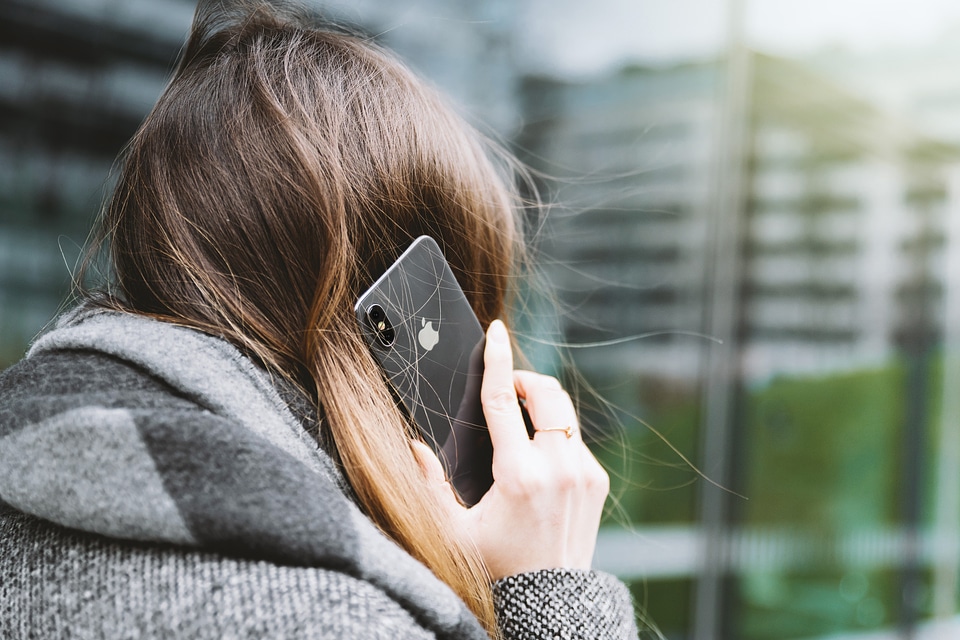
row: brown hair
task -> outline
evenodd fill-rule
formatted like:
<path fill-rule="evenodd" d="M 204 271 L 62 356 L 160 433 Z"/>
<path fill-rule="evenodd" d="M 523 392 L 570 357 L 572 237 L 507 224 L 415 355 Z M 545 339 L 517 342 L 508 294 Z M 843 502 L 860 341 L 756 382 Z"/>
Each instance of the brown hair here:
<path fill-rule="evenodd" d="M 315 401 L 360 504 L 379 527 L 448 583 L 464 600 L 493 636 L 497 635 L 488 577 L 476 550 L 454 539 L 445 529 L 442 510 L 422 488 L 423 478 L 409 445 L 414 432 L 396 406 L 363 339 L 353 313 L 353 301 L 421 233 L 436 238 L 483 325 L 503 314 L 505 293 L 520 250 L 515 196 L 497 154 L 430 89 L 374 43 L 260 2 L 244 2 L 231 11 L 200 9 L 174 78 L 129 145 L 116 189 L 102 219 L 102 233 L 109 243 L 121 307 L 221 335 L 306 391 Z"/>

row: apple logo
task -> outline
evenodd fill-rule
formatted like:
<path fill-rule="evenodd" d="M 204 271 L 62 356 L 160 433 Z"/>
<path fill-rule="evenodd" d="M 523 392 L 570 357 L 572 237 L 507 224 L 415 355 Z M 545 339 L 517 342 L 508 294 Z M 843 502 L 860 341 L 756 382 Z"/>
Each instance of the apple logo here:
<path fill-rule="evenodd" d="M 433 327 L 433 321 L 427 322 L 426 318 L 421 318 L 421 324 L 422 328 L 418 334 L 418 340 L 421 346 L 427 351 L 429 351 L 433 349 L 439 341 L 439 331 Z"/>

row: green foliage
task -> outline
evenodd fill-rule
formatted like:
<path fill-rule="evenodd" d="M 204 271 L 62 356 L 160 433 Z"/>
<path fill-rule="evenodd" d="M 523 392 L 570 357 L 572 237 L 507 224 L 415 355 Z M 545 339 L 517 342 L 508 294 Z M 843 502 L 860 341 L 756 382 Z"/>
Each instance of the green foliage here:
<path fill-rule="evenodd" d="M 693 460 L 696 455 L 699 420 L 699 396 L 695 387 L 648 378 L 599 387 L 599 391 L 610 404 L 602 431 L 606 436 L 592 448 L 610 474 L 614 508 L 608 510 L 605 524 L 628 524 L 643 525 L 692 522 L 696 516 L 695 511 L 698 474 L 684 459 Z M 587 420 L 605 419 L 587 414 Z"/>
<path fill-rule="evenodd" d="M 812 378 L 789 378 L 774 380 L 766 388 L 744 394 L 744 432 L 747 470 L 745 491 L 749 499 L 743 509 L 745 525 L 799 525 L 806 529 L 824 528 L 834 530 L 890 524 L 896 515 L 899 434 L 903 417 L 903 371 L 898 365 L 884 368 Z"/>

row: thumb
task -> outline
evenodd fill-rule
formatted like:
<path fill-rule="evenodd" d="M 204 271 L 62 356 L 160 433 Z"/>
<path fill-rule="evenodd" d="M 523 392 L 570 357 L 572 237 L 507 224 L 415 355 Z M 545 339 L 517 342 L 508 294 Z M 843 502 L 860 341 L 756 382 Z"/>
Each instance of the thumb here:
<path fill-rule="evenodd" d="M 429 491 L 434 494 L 439 504 L 454 515 L 467 509 L 460 502 L 446 476 L 442 465 L 435 453 L 428 445 L 418 440 L 412 440 L 411 444 L 413 452 L 422 470 Z"/>

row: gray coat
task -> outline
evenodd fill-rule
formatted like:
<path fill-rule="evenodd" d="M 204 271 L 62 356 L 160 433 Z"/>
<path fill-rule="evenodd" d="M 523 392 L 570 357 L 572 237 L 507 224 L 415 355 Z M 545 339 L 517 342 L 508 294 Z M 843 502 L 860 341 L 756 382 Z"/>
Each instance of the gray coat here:
<path fill-rule="evenodd" d="M 310 432 L 317 429 L 306 402 L 279 384 L 227 342 L 186 328 L 127 314 L 82 308 L 62 317 L 56 328 L 38 338 L 25 359 L 0 375 L 0 638 L 485 638 L 486 634 L 461 600 L 426 568 L 384 536 L 356 506 L 340 471 Z M 517 575 L 494 584 L 498 619 L 505 638 L 636 638 L 629 593 L 621 582 L 603 573 L 557 570 Z"/>

